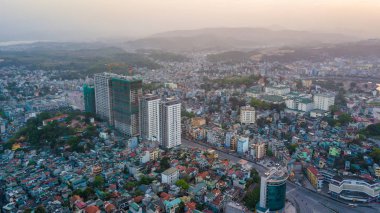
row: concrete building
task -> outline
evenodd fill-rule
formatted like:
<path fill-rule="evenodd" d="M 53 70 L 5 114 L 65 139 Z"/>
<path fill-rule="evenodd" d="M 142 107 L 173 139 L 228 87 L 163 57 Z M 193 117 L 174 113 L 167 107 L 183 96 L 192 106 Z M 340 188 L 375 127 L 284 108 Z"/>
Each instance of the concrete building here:
<path fill-rule="evenodd" d="M 290 87 L 285 86 L 281 85 L 277 85 L 279 86 L 275 86 L 265 87 L 265 93 L 269 95 L 275 95 L 282 96 L 287 94 L 290 93 Z"/>
<path fill-rule="evenodd" d="M 256 119 L 255 110 L 253 107 L 247 106 L 243 106 L 245 107 L 241 107 L 240 118 L 240 122 L 243 124 L 251 124 L 255 123 Z"/>
<path fill-rule="evenodd" d="M 95 96 L 96 114 L 97 114 L 103 119 L 108 121 L 110 125 L 113 125 L 113 121 L 111 109 L 112 109 L 111 102 L 111 96 L 110 83 L 111 73 L 100 73 L 94 75 L 95 87 Z"/>
<path fill-rule="evenodd" d="M 323 181 L 323 177 L 315 167 L 309 166 L 311 167 L 308 167 L 306 172 L 307 174 L 307 176 L 311 184 L 315 189 L 320 190 L 322 187 Z"/>
<path fill-rule="evenodd" d="M 313 98 L 314 102 L 314 108 L 317 109 L 328 111 L 331 109 L 329 108 L 335 104 L 335 95 L 333 94 L 325 93 L 321 93 L 319 94 L 315 94 Z"/>
<path fill-rule="evenodd" d="M 252 144 L 251 149 L 251 156 L 255 159 L 259 160 L 265 157 L 266 155 L 266 147 L 265 143 L 254 143 L 256 144 Z"/>
<path fill-rule="evenodd" d="M 160 97 L 159 97 L 155 95 L 150 94 L 146 95 L 140 99 L 140 133 L 141 137 L 145 140 L 158 141 L 160 137 L 160 112 L 159 108 L 160 100 L 161 102 Z"/>
<path fill-rule="evenodd" d="M 172 148 L 181 144 L 181 104 L 178 99 L 169 98 L 161 102 L 160 107 L 160 143 L 162 147 L 167 148 Z"/>
<path fill-rule="evenodd" d="M 247 152 L 248 151 L 249 143 L 249 138 L 247 137 L 241 137 L 238 139 L 237 146 L 237 151 L 239 154 L 243 154 Z"/>
<path fill-rule="evenodd" d="M 375 163 L 373 166 L 373 167 L 375 174 L 376 177 L 380 178 L 380 166 L 379 165 Z"/>
<path fill-rule="evenodd" d="M 202 126 L 206 124 L 206 119 L 201 117 L 194 117 L 196 118 L 192 118 L 191 121 L 191 126 L 194 127 L 198 127 Z"/>
<path fill-rule="evenodd" d="M 285 101 L 286 107 L 293 110 L 296 110 L 304 112 L 308 112 L 314 109 L 314 105 L 312 100 L 308 98 L 290 98 L 286 100 Z"/>
<path fill-rule="evenodd" d="M 83 86 L 83 90 L 84 106 L 84 111 L 86 112 L 95 114 L 96 112 L 95 95 L 95 88 L 90 86 L 86 84 Z"/>
<path fill-rule="evenodd" d="M 179 172 L 176 168 L 172 167 L 174 168 L 170 168 L 164 171 L 161 175 L 161 181 L 162 183 L 173 184 L 179 179 Z"/>
<path fill-rule="evenodd" d="M 133 77 L 114 74 L 112 73 L 101 73 L 95 75 L 95 97 L 96 113 L 102 118 L 106 120 L 118 130 L 122 133 L 129 136 L 135 136 L 139 134 L 139 105 L 138 101 L 142 94 L 142 80 Z"/>
<path fill-rule="evenodd" d="M 111 78 L 111 88 L 112 106 L 111 110 L 114 124 L 115 128 L 124 134 L 128 136 L 135 136 L 139 135 L 140 131 L 139 129 L 140 125 L 139 124 L 140 120 L 139 115 L 139 99 L 142 95 L 142 80 L 128 76 L 117 75 Z"/>
<path fill-rule="evenodd" d="M 313 109 L 315 110 L 311 110 L 310 113 L 310 117 L 314 118 L 327 116 L 329 113 L 329 111 L 327 111 L 319 109 Z"/>
<path fill-rule="evenodd" d="M 355 176 L 334 176 L 331 180 L 329 187 L 329 191 L 332 196 L 338 197 L 342 199 L 350 201 L 369 202 L 378 202 L 380 199 L 380 183 L 372 181 Z"/>
<path fill-rule="evenodd" d="M 279 167 L 277 168 L 272 168 L 261 177 L 260 192 L 260 200 L 256 208 L 259 213 L 272 211 L 277 212 L 282 212 L 285 206 L 286 196 L 286 182 L 288 175 L 286 171 Z"/>

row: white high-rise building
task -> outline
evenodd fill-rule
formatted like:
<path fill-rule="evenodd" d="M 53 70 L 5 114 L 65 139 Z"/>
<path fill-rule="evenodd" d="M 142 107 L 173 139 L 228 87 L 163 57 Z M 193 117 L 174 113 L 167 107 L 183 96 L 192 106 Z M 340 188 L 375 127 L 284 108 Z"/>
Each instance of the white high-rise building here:
<path fill-rule="evenodd" d="M 111 92 L 110 85 L 110 75 L 107 75 L 107 73 L 100 73 L 94 75 L 95 87 L 95 96 L 96 114 L 98 114 L 102 119 L 106 120 L 112 125 L 113 121 L 112 116 Z"/>
<path fill-rule="evenodd" d="M 168 98 L 160 104 L 160 142 L 162 147 L 167 148 L 171 148 L 177 146 L 181 144 L 181 103 L 176 99 L 172 98 Z"/>
<path fill-rule="evenodd" d="M 148 140 L 154 141 L 158 141 L 160 137 L 160 112 L 159 108 L 160 100 L 161 102 L 160 97 L 151 94 L 147 94 L 140 99 L 140 108 L 139 113 L 140 111 L 140 134 L 143 139 Z"/>
<path fill-rule="evenodd" d="M 255 123 L 256 120 L 255 115 L 255 109 L 253 107 L 247 106 L 243 106 L 245 107 L 241 107 L 240 120 L 241 123 L 244 124 L 251 124 Z"/>
<path fill-rule="evenodd" d="M 329 108 L 335 104 L 335 95 L 333 94 L 326 93 L 322 93 L 320 94 L 315 94 L 313 99 L 314 101 L 314 108 L 317 109 L 328 111 L 331 109 Z"/>

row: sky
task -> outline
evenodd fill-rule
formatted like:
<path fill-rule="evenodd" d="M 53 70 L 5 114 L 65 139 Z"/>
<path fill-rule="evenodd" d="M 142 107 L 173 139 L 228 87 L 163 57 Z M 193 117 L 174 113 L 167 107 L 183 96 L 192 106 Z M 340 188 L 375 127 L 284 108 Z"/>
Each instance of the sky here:
<path fill-rule="evenodd" d="M 278 29 L 287 29 L 350 34 L 367 38 L 375 38 L 380 37 L 380 0 L 0 0 L 0 41 L 28 40 L 91 41 L 112 38 L 131 38 L 142 37 L 165 31 L 220 27 L 262 27 Z"/>

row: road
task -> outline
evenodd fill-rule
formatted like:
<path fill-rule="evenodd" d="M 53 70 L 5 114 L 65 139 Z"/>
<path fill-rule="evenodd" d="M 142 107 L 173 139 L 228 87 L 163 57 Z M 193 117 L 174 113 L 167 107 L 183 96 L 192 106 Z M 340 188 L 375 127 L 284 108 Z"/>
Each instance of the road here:
<path fill-rule="evenodd" d="M 212 145 L 196 143 L 183 138 L 182 139 L 182 146 L 190 148 L 194 148 L 207 149 L 211 148 L 217 151 L 218 155 L 220 159 L 227 159 L 232 162 L 234 163 L 238 163 L 240 160 L 244 159 L 237 156 L 232 155 L 225 152 L 219 151 L 221 150 L 216 150 L 215 147 L 210 146 Z M 264 174 L 266 172 L 266 168 L 265 168 L 262 166 L 248 161 L 248 164 L 253 168 L 257 170 L 260 174 Z"/>
<path fill-rule="evenodd" d="M 378 204 L 360 205 L 356 207 L 350 207 L 346 204 L 342 203 L 331 198 L 311 191 L 288 181 L 287 184 L 287 199 L 293 203 L 299 213 L 364 213 L 376 213 L 380 212 L 380 205 Z M 190 141 L 186 139 L 182 139 L 182 146 L 192 148 L 208 149 L 213 147 L 206 144 L 201 144 Z M 236 156 L 223 152 L 216 150 L 220 158 L 229 160 L 232 162 L 236 163 L 242 159 Z M 250 162 L 248 163 L 254 168 L 261 174 L 266 170 L 260 165 Z"/>

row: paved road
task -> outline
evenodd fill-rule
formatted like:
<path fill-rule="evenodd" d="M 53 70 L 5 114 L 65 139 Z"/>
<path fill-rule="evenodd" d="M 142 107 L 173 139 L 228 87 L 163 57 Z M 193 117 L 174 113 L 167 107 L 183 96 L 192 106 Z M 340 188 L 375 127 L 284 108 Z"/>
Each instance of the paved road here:
<path fill-rule="evenodd" d="M 209 148 L 215 149 L 215 147 L 213 147 L 207 144 L 201 144 L 190 141 L 186 139 L 182 138 L 182 146 L 192 148 L 208 149 Z M 227 159 L 234 163 L 236 163 L 243 159 L 242 158 L 226 153 L 219 150 L 216 150 L 220 159 Z M 260 174 L 265 174 L 263 173 L 267 170 L 262 166 L 257 164 L 251 163 L 253 162 L 248 162 L 248 163 L 251 167 L 256 169 Z"/>
<path fill-rule="evenodd" d="M 287 199 L 291 201 L 295 205 L 297 212 L 302 213 L 367 213 L 376 213 L 380 212 L 380 204 L 375 204 L 359 206 L 354 208 L 350 207 L 346 204 L 342 203 L 320 194 L 311 191 L 288 181 L 287 184 Z M 182 138 L 182 146 L 191 148 L 194 147 L 203 149 L 214 148 L 206 144 L 202 144 L 196 143 Z M 242 159 L 236 156 L 216 150 L 220 158 L 227 159 L 235 163 Z M 258 172 L 262 174 L 265 170 L 263 167 L 255 163 L 249 162 L 252 167 L 258 170 Z"/>

